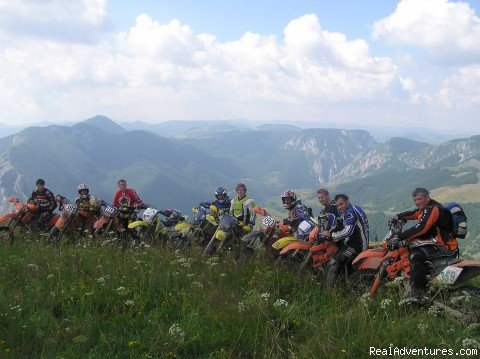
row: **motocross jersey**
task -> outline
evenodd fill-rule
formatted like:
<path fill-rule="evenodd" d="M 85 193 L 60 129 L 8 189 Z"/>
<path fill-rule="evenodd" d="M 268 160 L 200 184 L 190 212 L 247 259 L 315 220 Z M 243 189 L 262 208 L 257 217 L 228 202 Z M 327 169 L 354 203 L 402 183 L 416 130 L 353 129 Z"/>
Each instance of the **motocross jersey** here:
<path fill-rule="evenodd" d="M 213 201 L 211 204 L 216 206 L 219 210 L 227 211 L 228 212 L 230 208 L 231 204 L 231 199 L 227 196 L 223 202 L 221 202 L 217 200 Z"/>
<path fill-rule="evenodd" d="M 112 204 L 113 207 L 120 207 L 124 209 L 133 209 L 136 205 L 138 206 L 143 204 L 142 200 L 140 199 L 135 190 L 131 188 L 127 188 L 125 191 L 119 190 L 115 193 L 114 198 Z"/>
<path fill-rule="evenodd" d="M 295 206 L 288 212 L 288 218 L 284 219 L 283 223 L 291 227 L 294 231 L 294 236 L 300 239 L 305 239 L 308 234 L 312 230 L 315 225 L 311 217 L 311 210 L 302 204 L 300 200 L 295 202 Z"/>
<path fill-rule="evenodd" d="M 78 209 L 80 209 L 88 212 L 90 209 L 90 195 L 88 195 L 87 198 L 78 197 L 75 201 L 76 206 L 77 204 Z"/>
<path fill-rule="evenodd" d="M 320 217 L 325 215 L 326 219 L 326 225 L 325 230 L 330 230 L 333 226 L 335 222 L 336 218 L 340 217 L 339 216 L 337 208 L 333 201 L 331 203 L 327 204 L 324 208 L 320 213 L 319 222 L 320 224 Z"/>
<path fill-rule="evenodd" d="M 253 211 L 254 205 L 255 207 L 255 202 L 249 196 L 245 195 L 241 200 L 238 196 L 234 197 L 231 201 L 230 212 L 236 219 L 245 223 L 249 226 L 253 228 L 255 224 L 256 215 Z"/>
<path fill-rule="evenodd" d="M 422 240 L 435 239 L 438 245 L 449 248 L 452 247 L 454 251 L 458 246 L 452 232 L 452 215 L 448 210 L 435 200 L 431 199 L 424 210 L 417 209 L 400 213 L 398 215 L 399 219 L 410 220 L 418 220 L 418 223 L 412 227 L 399 234 L 398 239 L 410 241 L 417 239 Z"/>
<path fill-rule="evenodd" d="M 332 232 L 332 240 L 340 245 L 344 244 L 357 250 L 360 251 L 367 249 L 369 242 L 369 227 L 367 217 L 362 208 L 350 204 L 344 213 L 341 214 L 339 218 L 341 228 Z"/>
<path fill-rule="evenodd" d="M 40 213 L 41 212 L 53 212 L 57 206 L 57 203 L 52 192 L 46 188 L 44 188 L 44 190 L 40 192 L 39 190 L 34 190 L 29 198 L 27 202 L 35 202 L 38 204 Z"/>

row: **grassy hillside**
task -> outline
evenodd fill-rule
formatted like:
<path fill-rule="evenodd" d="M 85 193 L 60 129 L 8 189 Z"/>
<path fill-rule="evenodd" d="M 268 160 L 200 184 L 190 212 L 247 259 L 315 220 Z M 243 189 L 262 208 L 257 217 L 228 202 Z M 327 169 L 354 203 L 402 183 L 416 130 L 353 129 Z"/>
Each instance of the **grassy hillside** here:
<path fill-rule="evenodd" d="M 107 245 L 99 247 L 86 243 L 54 249 L 30 242 L 19 242 L 12 246 L 0 244 L 0 357 L 137 358 L 351 358 L 368 357 L 369 347 L 448 348 L 456 352 L 465 347 L 480 346 L 478 327 L 459 324 L 434 308 L 412 308 L 397 305 L 397 293 L 386 293 L 370 301 L 364 301 L 348 292 L 328 290 L 309 276 L 299 277 L 261 262 L 239 263 L 227 257 L 219 261 L 215 257 L 201 258 L 190 252 L 182 256 L 146 248 L 139 248 L 125 251 L 113 250 Z"/>

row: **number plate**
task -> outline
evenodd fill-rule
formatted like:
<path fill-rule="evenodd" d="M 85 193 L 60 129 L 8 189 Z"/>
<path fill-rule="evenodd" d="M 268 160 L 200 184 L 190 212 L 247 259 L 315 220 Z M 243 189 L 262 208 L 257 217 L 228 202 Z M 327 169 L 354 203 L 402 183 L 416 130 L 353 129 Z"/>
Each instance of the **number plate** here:
<path fill-rule="evenodd" d="M 67 204 L 64 209 L 67 212 L 72 213 L 76 211 L 77 210 L 77 206 L 74 204 Z"/>
<path fill-rule="evenodd" d="M 449 266 L 442 270 L 444 271 L 439 273 L 435 279 L 435 281 L 436 281 L 447 284 L 454 284 L 457 279 L 461 273 L 463 269 L 457 267 Z"/>
<path fill-rule="evenodd" d="M 302 221 L 298 227 L 298 230 L 304 233 L 311 229 L 311 227 L 312 227 L 310 223 L 306 221 Z"/>
<path fill-rule="evenodd" d="M 275 225 L 275 221 L 272 217 L 268 216 L 264 217 L 264 218 L 261 223 L 266 226 L 269 227 L 271 227 Z"/>
<path fill-rule="evenodd" d="M 112 214 L 115 212 L 115 208 L 111 207 L 112 206 L 108 206 L 105 208 L 105 212 Z"/>

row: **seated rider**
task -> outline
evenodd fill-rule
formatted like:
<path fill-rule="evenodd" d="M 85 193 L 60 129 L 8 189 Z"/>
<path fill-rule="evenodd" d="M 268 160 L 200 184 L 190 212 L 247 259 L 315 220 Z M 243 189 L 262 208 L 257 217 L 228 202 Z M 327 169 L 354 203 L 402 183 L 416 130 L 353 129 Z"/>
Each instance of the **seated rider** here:
<path fill-rule="evenodd" d="M 296 194 L 291 190 L 285 190 L 282 196 L 282 202 L 284 207 L 288 212 L 288 217 L 282 221 L 283 223 L 291 227 L 295 233 L 295 237 L 302 239 L 306 238 L 305 234 L 308 236 L 309 231 L 313 228 L 315 224 L 312 219 L 312 213 L 311 209 L 302 204 L 300 200 L 297 200 Z M 299 225 L 306 220 L 307 223 L 305 228 L 300 229 Z"/>
<path fill-rule="evenodd" d="M 340 272 L 347 268 L 351 273 L 352 267 L 352 262 L 359 253 L 368 248 L 369 240 L 369 227 L 367 217 L 365 213 L 361 207 L 351 204 L 347 195 L 343 194 L 337 194 L 334 199 L 340 215 L 336 221 L 335 227 L 329 230 L 325 230 L 322 235 L 327 238 L 331 238 L 332 242 L 340 248 L 330 261 L 326 281 L 327 286 L 333 286 Z"/>
<path fill-rule="evenodd" d="M 209 213 L 211 205 L 215 205 L 220 211 L 228 212 L 230 208 L 231 204 L 231 199 L 228 197 L 226 189 L 220 185 L 215 191 L 215 199 L 212 203 L 208 201 L 199 203 L 198 212 L 195 217 L 193 223 L 198 224 L 204 219 L 206 214 Z"/>
<path fill-rule="evenodd" d="M 57 203 L 53 194 L 49 189 L 45 188 L 45 181 L 42 179 L 38 179 L 36 182 L 37 189 L 33 191 L 30 197 L 28 198 L 27 203 L 32 203 L 38 206 L 37 212 L 33 214 L 34 218 L 38 218 L 38 225 L 39 229 L 44 229 L 52 217 L 53 212 L 57 206 Z"/>
<path fill-rule="evenodd" d="M 230 209 L 230 214 L 239 221 L 244 223 L 243 231 L 247 233 L 251 232 L 255 224 L 256 215 L 253 209 L 255 206 L 255 201 L 246 194 L 247 190 L 245 184 L 239 183 L 236 187 L 237 196 L 232 199 Z"/>
<path fill-rule="evenodd" d="M 118 209 L 121 215 L 120 220 L 121 224 L 124 229 L 127 229 L 128 225 L 128 221 L 131 213 L 132 213 L 143 205 L 143 202 L 137 194 L 133 188 L 127 188 L 126 180 L 122 179 L 118 181 L 118 186 L 119 188 L 114 195 L 114 198 L 112 204 L 113 207 Z"/>
<path fill-rule="evenodd" d="M 416 209 L 397 214 L 396 218 L 405 221 L 412 220 L 416 220 L 417 224 L 398 235 L 398 239 L 391 241 L 390 248 L 392 250 L 398 248 L 399 242 L 404 241 L 408 243 L 413 243 L 409 246 L 410 252 L 409 256 L 411 269 L 410 278 L 411 293 L 405 298 L 409 302 L 416 302 L 421 300 L 426 290 L 426 286 L 427 282 L 426 278 L 428 266 L 427 262 L 436 258 L 446 257 L 446 258 L 454 256 L 455 252 L 458 248 L 458 244 L 453 233 L 453 220 L 450 211 L 434 200 L 430 198 L 428 190 L 424 188 L 416 188 L 412 194 L 413 199 Z"/>

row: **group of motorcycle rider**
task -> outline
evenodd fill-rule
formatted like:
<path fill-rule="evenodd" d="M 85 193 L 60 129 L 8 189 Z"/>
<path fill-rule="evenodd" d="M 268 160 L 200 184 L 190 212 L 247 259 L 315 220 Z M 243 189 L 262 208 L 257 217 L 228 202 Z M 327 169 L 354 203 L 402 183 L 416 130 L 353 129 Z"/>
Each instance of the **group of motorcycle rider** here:
<path fill-rule="evenodd" d="M 417 302 L 421 300 L 426 290 L 427 262 L 435 258 L 452 257 L 458 249 L 458 244 L 452 229 L 452 216 L 449 210 L 438 202 L 430 198 L 428 190 L 424 188 L 416 188 L 412 193 L 415 209 L 396 214 L 391 220 L 406 222 L 412 220 L 417 223 L 401 233 L 388 243 L 390 251 L 408 243 L 410 248 L 409 257 L 411 265 L 410 283 L 411 291 L 407 297 L 409 302 Z M 369 244 L 369 227 L 366 213 L 360 206 L 351 204 L 347 194 L 336 194 L 332 201 L 328 190 L 322 188 L 317 191 L 318 202 L 324 207 L 320 215 L 327 217 L 327 227 L 317 235 L 323 239 L 334 243 L 339 249 L 330 261 L 326 277 L 326 284 L 331 287 L 338 282 L 339 274 L 346 271 L 348 274 L 352 269 L 352 262 L 358 254 L 367 249 Z M 215 197 L 213 202 L 201 202 L 199 208 L 206 208 L 212 205 L 223 211 L 227 211 L 243 224 L 242 230 L 245 235 L 251 232 L 255 224 L 256 215 L 253 209 L 256 203 L 248 196 L 245 184 L 240 183 L 235 187 L 236 195 L 231 200 L 224 187 L 218 187 L 215 191 Z M 54 195 L 45 185 L 44 179 L 37 179 L 36 188 L 28 199 L 28 203 L 36 203 L 37 224 L 40 229 L 46 226 L 58 204 L 62 205 L 64 197 Z M 308 216 L 312 224 L 316 224 L 311 209 L 303 205 L 293 190 L 286 190 L 282 195 L 281 199 L 288 216 L 282 222 L 291 227 L 295 234 L 302 220 Z M 133 211 L 143 207 L 144 203 L 133 188 L 127 188 L 126 180 L 122 179 L 118 181 L 118 188 L 113 197 L 112 206 L 124 211 Z M 94 218 L 100 216 L 100 207 L 105 204 L 100 198 L 90 195 L 89 187 L 85 184 L 80 184 L 77 189 L 79 197 L 74 201 L 78 207 L 91 214 L 82 224 L 82 228 L 88 228 Z M 180 212 L 176 210 L 163 210 L 165 216 L 178 216 Z M 128 217 L 125 217 L 121 225 L 127 229 Z"/>

